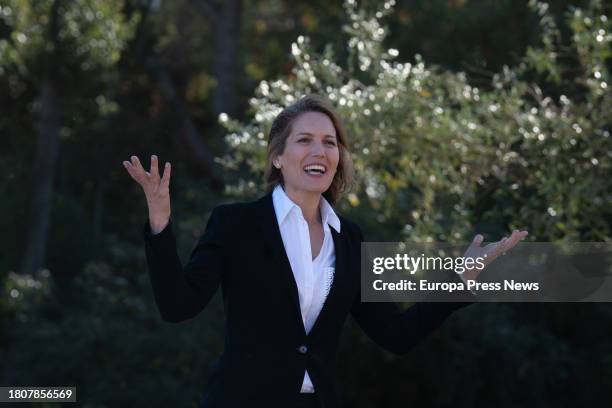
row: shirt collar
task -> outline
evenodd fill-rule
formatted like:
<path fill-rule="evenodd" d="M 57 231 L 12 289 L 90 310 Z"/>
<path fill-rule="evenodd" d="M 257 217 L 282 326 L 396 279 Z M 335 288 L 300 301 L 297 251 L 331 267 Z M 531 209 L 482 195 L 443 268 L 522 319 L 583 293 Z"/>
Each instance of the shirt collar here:
<path fill-rule="evenodd" d="M 278 224 L 282 225 L 288 214 L 293 210 L 297 211 L 297 214 L 303 217 L 300 207 L 291 200 L 279 183 L 273 191 L 272 195 L 273 203 Z M 321 195 L 320 208 L 322 221 L 323 225 L 329 224 L 333 228 L 339 233 L 340 231 L 340 220 L 327 200 Z"/>

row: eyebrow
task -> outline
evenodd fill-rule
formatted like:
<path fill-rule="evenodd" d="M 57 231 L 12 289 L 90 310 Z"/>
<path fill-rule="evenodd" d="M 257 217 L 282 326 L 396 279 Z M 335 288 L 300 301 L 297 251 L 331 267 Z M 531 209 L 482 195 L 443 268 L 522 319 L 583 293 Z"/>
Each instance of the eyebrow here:
<path fill-rule="evenodd" d="M 296 136 L 303 135 L 311 136 L 315 136 L 315 135 L 309 132 L 301 132 L 296 135 Z M 338 138 L 335 135 L 325 134 L 324 137 L 330 137 L 336 139 Z"/>

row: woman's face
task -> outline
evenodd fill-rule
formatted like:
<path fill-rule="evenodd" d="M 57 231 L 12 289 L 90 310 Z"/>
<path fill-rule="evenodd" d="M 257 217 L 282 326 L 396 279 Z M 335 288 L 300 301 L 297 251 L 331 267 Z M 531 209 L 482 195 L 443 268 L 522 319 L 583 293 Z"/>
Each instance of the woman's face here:
<path fill-rule="evenodd" d="M 284 182 L 285 191 L 298 195 L 306 193 L 316 193 L 321 194 L 329 188 L 336 172 L 339 160 L 339 152 L 334 125 L 328 116 L 319 112 L 304 112 L 293 121 L 291 133 L 287 139 L 283 153 L 277 157 L 276 161 L 280 164 Z"/>

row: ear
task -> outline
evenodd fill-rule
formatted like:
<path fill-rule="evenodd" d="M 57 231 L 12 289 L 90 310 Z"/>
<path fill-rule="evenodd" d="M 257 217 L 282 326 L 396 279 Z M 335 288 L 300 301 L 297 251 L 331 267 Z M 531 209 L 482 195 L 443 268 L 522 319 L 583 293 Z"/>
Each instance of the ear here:
<path fill-rule="evenodd" d="M 280 161 L 279 156 L 275 156 L 277 157 L 273 158 L 272 163 L 275 168 L 280 170 L 282 166 L 281 162 Z"/>

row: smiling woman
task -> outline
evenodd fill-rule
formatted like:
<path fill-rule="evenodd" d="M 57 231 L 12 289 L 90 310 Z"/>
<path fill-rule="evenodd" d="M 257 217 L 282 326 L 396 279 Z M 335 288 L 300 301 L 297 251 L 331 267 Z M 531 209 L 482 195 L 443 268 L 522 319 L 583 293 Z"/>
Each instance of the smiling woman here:
<path fill-rule="evenodd" d="M 339 152 L 336 133 L 333 124 L 327 115 L 319 112 L 307 112 L 300 115 L 294 122 L 291 130 L 285 140 L 282 152 L 273 158 L 274 168 L 280 172 L 280 181 L 285 191 L 290 197 L 297 199 L 298 203 L 306 201 L 314 201 L 318 204 L 321 195 L 329 189 L 336 173 L 339 160 Z M 318 208 L 315 204 L 314 209 Z"/>
<path fill-rule="evenodd" d="M 308 95 L 285 109 L 275 118 L 270 131 L 268 143 L 268 156 L 264 176 L 268 185 L 268 191 L 272 191 L 278 184 L 282 184 L 289 177 L 289 189 L 296 187 L 299 192 L 300 179 L 304 183 L 309 179 L 302 176 L 308 165 L 323 165 L 322 178 L 310 173 L 314 184 L 303 184 L 305 191 L 319 191 L 333 206 L 342 192 L 351 184 L 353 173 L 353 165 L 349 152 L 346 133 L 339 118 L 332 107 L 326 99 L 317 95 Z M 283 163 L 287 168 L 283 172 Z"/>
<path fill-rule="evenodd" d="M 179 322 L 198 316 L 221 285 L 226 315 L 225 351 L 211 377 L 201 404 L 205 408 L 254 406 L 279 407 L 337 407 L 338 403 L 334 382 L 335 359 L 339 338 L 347 316 L 351 314 L 366 334 L 381 346 L 394 353 L 405 353 L 443 322 L 450 313 L 466 304 L 446 303 L 417 303 L 402 313 L 394 303 L 370 303 L 361 301 L 360 290 L 361 243 L 364 239 L 359 226 L 336 214 L 333 206 L 351 183 L 353 170 L 345 131 L 329 102 L 323 97 L 309 94 L 284 110 L 275 118 L 270 131 L 265 175 L 269 192 L 258 201 L 218 206 L 213 210 L 205 231 L 184 268 L 178 256 L 171 222 L 169 193 L 170 167 L 168 162 L 161 178 L 158 171 L 157 156 L 151 156 L 151 172 L 145 172 L 136 156 L 124 164 L 129 173 L 144 189 L 149 207 L 149 218 L 144 232 L 147 261 L 156 302 L 163 318 L 170 322 Z M 514 235 L 506 244 L 489 249 L 499 251 L 508 249 L 519 237 Z M 481 241 L 475 240 L 471 249 L 476 252 Z"/>

